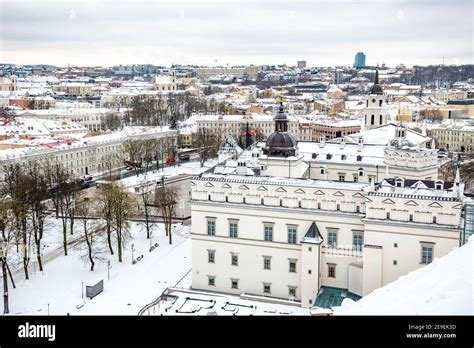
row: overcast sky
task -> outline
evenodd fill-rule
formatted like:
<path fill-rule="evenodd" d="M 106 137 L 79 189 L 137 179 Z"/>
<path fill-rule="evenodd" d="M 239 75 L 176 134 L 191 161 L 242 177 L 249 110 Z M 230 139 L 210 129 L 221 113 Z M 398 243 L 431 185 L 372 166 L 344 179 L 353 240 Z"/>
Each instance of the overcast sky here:
<path fill-rule="evenodd" d="M 0 63 L 70 65 L 98 65 L 109 66 L 119 64 L 148 63 L 159 65 L 169 65 L 173 63 L 206 65 L 269 64 L 282 64 L 295 65 L 297 60 L 306 59 L 309 66 L 353 65 L 355 52 L 362 51 L 366 53 L 368 65 L 385 63 L 391 66 L 403 63 L 409 66 L 420 64 L 439 64 L 445 56 L 445 64 L 470 64 L 474 62 L 473 36 L 474 0 L 333 0 L 329 1 L 283 0 L 234 0 L 180 1 L 140 0 L 136 1 L 116 0 L 51 1 L 31 0 L 0 0 Z"/>

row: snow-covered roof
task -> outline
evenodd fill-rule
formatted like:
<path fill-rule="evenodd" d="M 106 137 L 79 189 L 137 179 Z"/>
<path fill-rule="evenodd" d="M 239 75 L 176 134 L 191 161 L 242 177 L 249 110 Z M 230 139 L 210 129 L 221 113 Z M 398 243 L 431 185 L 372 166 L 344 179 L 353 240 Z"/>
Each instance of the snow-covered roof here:
<path fill-rule="evenodd" d="M 363 137 L 364 144 L 368 144 L 387 145 L 391 140 L 395 139 L 396 133 L 395 133 L 397 126 L 393 124 L 389 124 L 373 129 L 359 132 L 354 134 L 349 135 L 348 138 L 352 138 L 355 143 L 359 137 Z M 407 140 L 415 144 L 419 144 L 429 142 L 430 138 L 422 135 L 412 130 L 407 130 Z"/>
<path fill-rule="evenodd" d="M 360 164 L 361 166 L 365 164 L 377 165 L 384 166 L 384 153 L 385 145 L 374 145 L 364 144 L 360 152 L 357 144 L 346 144 L 342 148 L 339 143 L 330 143 L 326 142 L 322 148 L 319 143 L 311 142 L 302 142 L 298 142 L 299 153 L 304 156 L 305 160 L 311 160 L 319 162 L 338 162 L 350 164 Z M 313 159 L 313 153 L 317 154 L 317 158 Z M 359 161 L 357 156 L 361 156 Z M 330 158 L 327 157 L 331 154 Z"/>
<path fill-rule="evenodd" d="M 232 174 L 228 175 L 221 174 L 217 174 L 206 172 L 201 175 L 201 176 L 193 178 L 193 180 L 212 181 L 220 181 L 230 183 L 241 183 L 265 185 L 285 186 L 314 188 L 337 189 L 341 189 L 353 191 L 362 191 L 366 189 L 370 189 L 370 185 L 365 183 L 332 181 L 328 180 L 318 180 L 281 177 L 259 176 L 252 176 L 236 175 Z"/>

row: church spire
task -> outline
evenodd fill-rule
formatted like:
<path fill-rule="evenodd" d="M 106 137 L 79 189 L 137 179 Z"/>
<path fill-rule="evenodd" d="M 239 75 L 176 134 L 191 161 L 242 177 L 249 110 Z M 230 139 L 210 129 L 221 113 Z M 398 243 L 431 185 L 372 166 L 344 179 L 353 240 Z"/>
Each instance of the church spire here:
<path fill-rule="evenodd" d="M 379 83 L 379 77 L 378 68 L 377 66 L 376 70 L 374 83 L 371 88 L 370 93 L 372 95 L 376 94 L 379 95 L 383 95 L 383 89 L 381 85 Z"/>
<path fill-rule="evenodd" d="M 287 132 L 288 130 L 288 119 L 284 111 L 283 101 L 284 101 L 283 97 L 281 95 L 278 100 L 280 104 L 279 109 L 276 116 L 275 117 L 275 131 L 278 132 Z"/>

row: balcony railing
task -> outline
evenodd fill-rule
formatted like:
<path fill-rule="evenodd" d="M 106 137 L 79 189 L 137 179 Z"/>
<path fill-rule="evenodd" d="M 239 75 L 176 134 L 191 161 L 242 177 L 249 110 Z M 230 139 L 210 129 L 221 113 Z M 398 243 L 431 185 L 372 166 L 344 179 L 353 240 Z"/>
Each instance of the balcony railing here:
<path fill-rule="evenodd" d="M 351 257 L 357 257 L 359 258 L 363 256 L 363 247 L 358 245 L 354 245 L 349 247 L 345 246 L 339 246 L 335 247 L 329 246 L 322 246 L 321 249 L 324 254 L 332 256 Z"/>

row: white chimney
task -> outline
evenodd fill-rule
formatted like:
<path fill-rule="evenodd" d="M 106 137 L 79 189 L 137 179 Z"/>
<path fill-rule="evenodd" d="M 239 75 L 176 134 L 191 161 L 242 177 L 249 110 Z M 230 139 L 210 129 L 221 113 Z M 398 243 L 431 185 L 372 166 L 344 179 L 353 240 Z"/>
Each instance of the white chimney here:
<path fill-rule="evenodd" d="M 325 136 L 321 135 L 320 134 L 319 144 L 320 148 L 324 147 L 325 145 Z"/>
<path fill-rule="evenodd" d="M 344 137 L 342 137 L 340 143 L 340 149 L 344 149 L 345 145 L 345 141 Z"/>
<path fill-rule="evenodd" d="M 358 143 L 357 150 L 359 152 L 361 152 L 363 148 L 363 137 L 359 137 L 358 139 Z"/>

